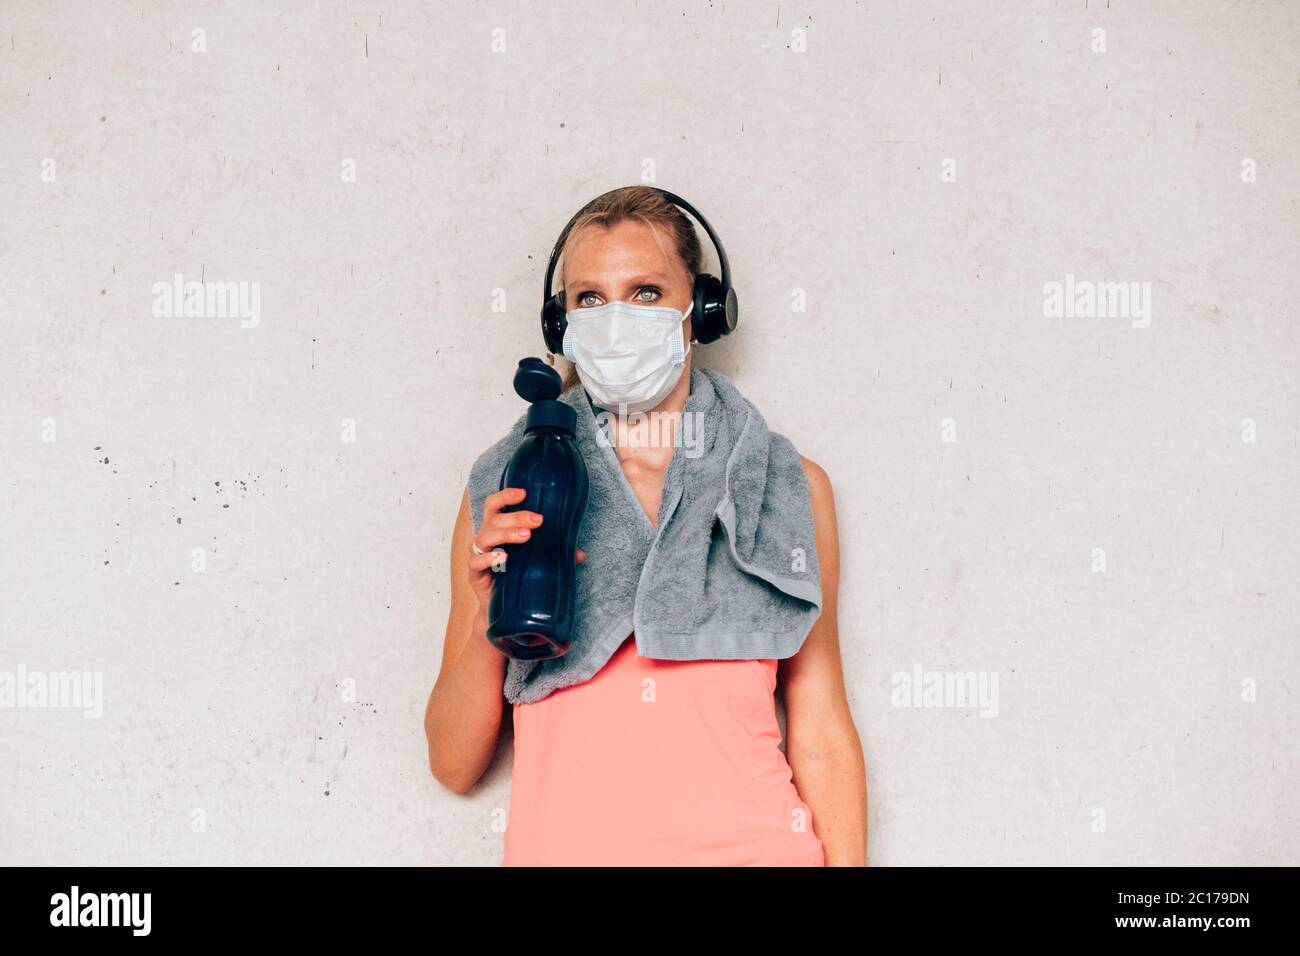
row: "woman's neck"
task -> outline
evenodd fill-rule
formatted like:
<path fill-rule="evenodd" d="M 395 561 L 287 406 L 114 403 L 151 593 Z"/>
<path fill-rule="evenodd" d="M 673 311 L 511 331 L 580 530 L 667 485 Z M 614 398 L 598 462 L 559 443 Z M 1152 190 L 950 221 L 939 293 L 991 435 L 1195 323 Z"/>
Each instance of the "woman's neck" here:
<path fill-rule="evenodd" d="M 625 416 L 611 412 L 608 417 L 612 439 L 620 462 L 634 461 L 641 466 L 652 471 L 666 471 L 674 450 L 673 442 L 686 404 L 690 396 L 692 376 L 689 356 L 679 381 L 672 391 L 654 409 Z"/>

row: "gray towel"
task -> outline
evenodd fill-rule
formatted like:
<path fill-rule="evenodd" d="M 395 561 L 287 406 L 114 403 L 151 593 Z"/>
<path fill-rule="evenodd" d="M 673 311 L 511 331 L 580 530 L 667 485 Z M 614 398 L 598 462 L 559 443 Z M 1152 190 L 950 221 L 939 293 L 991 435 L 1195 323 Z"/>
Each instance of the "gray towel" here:
<path fill-rule="evenodd" d="M 589 500 L 576 540 L 587 556 L 577 569 L 575 628 L 571 649 L 561 657 L 543 661 L 508 661 L 503 690 L 510 703 L 528 703 L 593 676 L 633 632 L 639 655 L 666 660 L 788 658 L 799 649 L 821 611 L 820 581 L 809 490 L 801 460 L 790 439 L 769 430 L 759 411 L 720 372 L 693 366 L 685 409 L 673 435 L 674 451 L 665 478 L 657 526 L 653 527 L 626 479 L 610 437 L 609 414 L 594 407 L 580 383 L 559 397 L 578 412 L 577 439 L 589 473 Z M 475 532 L 481 527 L 485 497 L 499 489 L 505 466 L 524 435 L 525 412 L 508 433 L 479 456 L 471 468 L 468 488 Z"/>

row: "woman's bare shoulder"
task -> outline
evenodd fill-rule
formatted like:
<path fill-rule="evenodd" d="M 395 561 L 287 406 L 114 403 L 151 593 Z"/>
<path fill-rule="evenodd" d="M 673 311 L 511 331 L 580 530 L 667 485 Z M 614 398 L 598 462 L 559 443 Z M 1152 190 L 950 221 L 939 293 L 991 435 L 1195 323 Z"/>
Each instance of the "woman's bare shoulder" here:
<path fill-rule="evenodd" d="M 838 572 L 839 540 L 834 493 L 828 474 L 819 464 L 804 456 L 799 455 L 808 481 L 815 536 L 823 576 L 830 576 L 834 586 L 834 577 Z"/>
<path fill-rule="evenodd" d="M 814 461 L 801 454 L 800 459 L 807 477 L 815 513 L 820 505 L 824 506 L 830 503 L 833 516 L 833 490 L 830 479 L 824 468 Z"/>

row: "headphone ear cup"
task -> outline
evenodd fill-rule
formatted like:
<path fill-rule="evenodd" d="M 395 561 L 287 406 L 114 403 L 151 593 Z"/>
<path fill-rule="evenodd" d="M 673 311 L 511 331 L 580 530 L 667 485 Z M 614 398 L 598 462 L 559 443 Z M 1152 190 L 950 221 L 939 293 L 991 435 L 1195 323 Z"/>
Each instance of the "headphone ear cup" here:
<path fill-rule="evenodd" d="M 711 275 L 702 273 L 696 276 L 694 295 L 695 306 L 692 315 L 692 328 L 695 338 L 702 344 L 707 344 L 730 332 L 735 328 L 738 312 L 734 290 L 724 290 L 721 280 Z"/>
<path fill-rule="evenodd" d="M 693 288 L 693 305 L 690 319 L 692 326 L 692 338 L 702 344 L 712 340 L 709 336 L 709 321 L 706 309 L 707 302 L 706 285 L 700 281 L 701 276 L 697 275 Z"/>
<path fill-rule="evenodd" d="M 545 344 L 550 352 L 561 355 L 564 334 L 567 322 L 563 308 L 558 299 L 560 293 L 556 293 L 548 298 L 544 304 L 541 313 L 541 321 Z"/>

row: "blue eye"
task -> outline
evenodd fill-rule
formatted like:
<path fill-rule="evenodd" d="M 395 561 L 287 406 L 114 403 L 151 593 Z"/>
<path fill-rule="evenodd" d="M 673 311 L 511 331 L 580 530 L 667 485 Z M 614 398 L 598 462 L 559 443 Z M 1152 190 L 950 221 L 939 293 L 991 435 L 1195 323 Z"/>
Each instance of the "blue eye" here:
<path fill-rule="evenodd" d="M 657 301 L 662 295 L 662 290 L 655 286 L 640 286 L 628 301 L 643 303 Z M 600 297 L 598 293 L 590 290 L 585 290 L 575 295 L 575 308 L 592 308 L 599 304 Z M 650 293 L 649 297 L 645 297 L 644 293 Z M 597 301 L 589 301 L 589 297 Z"/>

